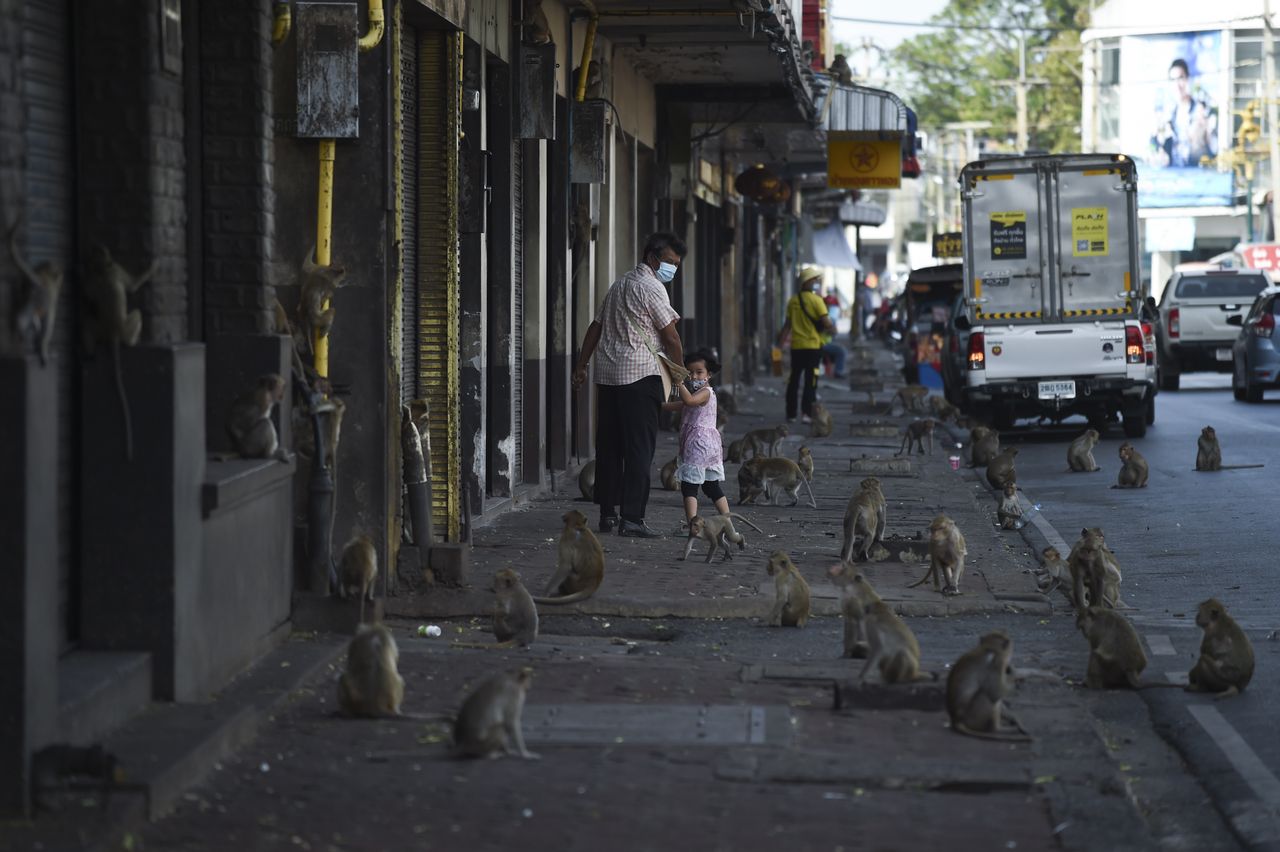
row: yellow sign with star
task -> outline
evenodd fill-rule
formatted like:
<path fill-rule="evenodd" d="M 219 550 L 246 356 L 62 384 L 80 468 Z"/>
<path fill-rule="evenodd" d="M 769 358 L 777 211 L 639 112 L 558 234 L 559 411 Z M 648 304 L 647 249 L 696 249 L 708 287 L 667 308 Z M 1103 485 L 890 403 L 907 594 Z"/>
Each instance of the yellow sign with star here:
<path fill-rule="evenodd" d="M 901 134 L 872 132 L 830 131 L 828 135 L 828 186 L 832 188 L 849 189 L 875 188 L 886 189 L 901 188 Z"/>

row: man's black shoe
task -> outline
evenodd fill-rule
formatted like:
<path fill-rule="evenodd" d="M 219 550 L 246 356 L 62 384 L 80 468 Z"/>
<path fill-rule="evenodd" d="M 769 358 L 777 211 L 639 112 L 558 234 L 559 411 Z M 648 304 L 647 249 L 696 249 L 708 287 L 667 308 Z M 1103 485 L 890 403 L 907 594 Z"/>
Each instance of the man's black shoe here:
<path fill-rule="evenodd" d="M 598 526 L 598 531 L 602 533 L 611 533 L 619 520 L 614 516 L 608 516 L 606 517 L 601 517 Z"/>
<path fill-rule="evenodd" d="M 620 523 L 618 535 L 628 537 L 657 538 L 663 535 L 651 529 L 645 525 L 643 521 L 639 522 L 628 521 L 624 519 Z"/>

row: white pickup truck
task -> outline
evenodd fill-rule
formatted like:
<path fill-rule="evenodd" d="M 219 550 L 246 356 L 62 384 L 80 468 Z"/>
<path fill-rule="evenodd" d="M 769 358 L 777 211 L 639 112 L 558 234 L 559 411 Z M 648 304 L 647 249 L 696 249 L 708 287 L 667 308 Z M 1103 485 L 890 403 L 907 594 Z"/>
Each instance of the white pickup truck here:
<path fill-rule="evenodd" d="M 1045 417 L 1056 422 L 1076 413 L 1100 429 L 1121 415 L 1126 436 L 1141 437 L 1155 418 L 1156 372 L 1153 324 L 1142 319 L 1146 302 L 1140 273 L 1137 237 L 1136 172 L 1133 161 L 1123 155 L 1091 154 L 997 158 L 967 164 L 960 175 L 964 215 L 965 316 L 956 322 L 971 327 L 961 408 L 1007 429 L 1020 417 Z"/>

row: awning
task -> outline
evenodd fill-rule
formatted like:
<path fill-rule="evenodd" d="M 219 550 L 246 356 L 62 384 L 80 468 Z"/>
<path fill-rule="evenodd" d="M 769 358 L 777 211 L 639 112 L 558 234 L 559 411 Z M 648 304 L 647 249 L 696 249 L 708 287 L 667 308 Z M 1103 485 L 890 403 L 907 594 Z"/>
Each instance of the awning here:
<path fill-rule="evenodd" d="M 812 261 L 815 265 L 851 269 L 862 272 L 862 266 L 851 248 L 845 235 L 844 228 L 838 221 L 833 221 L 827 227 L 813 233 L 812 244 Z"/>

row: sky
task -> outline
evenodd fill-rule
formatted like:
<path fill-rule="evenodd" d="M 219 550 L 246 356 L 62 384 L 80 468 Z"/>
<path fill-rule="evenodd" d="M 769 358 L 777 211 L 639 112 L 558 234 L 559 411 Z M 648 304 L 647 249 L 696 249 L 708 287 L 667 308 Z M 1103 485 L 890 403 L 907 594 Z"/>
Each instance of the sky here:
<path fill-rule="evenodd" d="M 890 50 L 903 40 L 932 30 L 913 26 L 885 25 L 835 19 L 836 16 L 909 23 L 925 22 L 946 7 L 948 0 L 896 0 L 892 3 L 872 3 L 865 0 L 830 0 L 829 13 L 832 17 L 833 41 L 855 46 L 855 55 L 849 58 L 857 73 L 862 72 L 868 56 L 874 59 L 877 52 L 861 50 L 864 40 L 868 39 L 881 50 Z"/>

